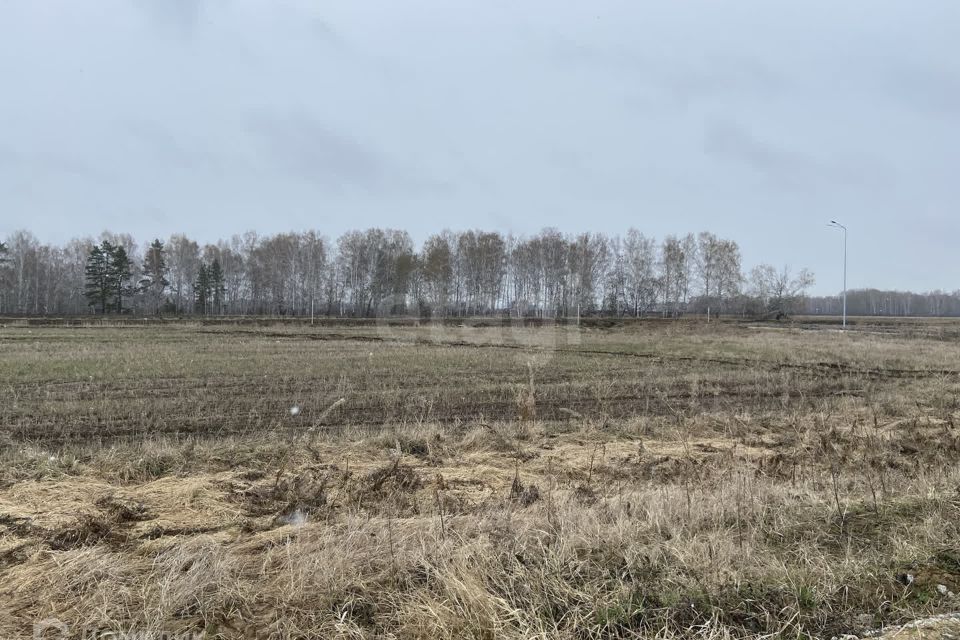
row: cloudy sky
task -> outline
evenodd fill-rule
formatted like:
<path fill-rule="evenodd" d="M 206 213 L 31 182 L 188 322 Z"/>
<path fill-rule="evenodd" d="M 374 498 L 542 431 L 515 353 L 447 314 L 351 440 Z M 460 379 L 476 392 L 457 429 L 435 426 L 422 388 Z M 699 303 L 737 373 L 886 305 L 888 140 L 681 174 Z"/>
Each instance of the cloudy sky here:
<path fill-rule="evenodd" d="M 839 291 L 841 237 L 825 223 L 835 217 L 850 226 L 850 285 L 924 289 L 960 288 L 960 105 L 960 3 L 955 0 L 654 1 L 460 0 L 95 0 L 0 0 L 0 237 L 24 227 L 50 243 L 111 229 L 146 239 L 182 231 L 204 242 L 253 228 L 263 233 L 316 228 L 333 238 L 346 229 L 376 226 L 406 228 L 418 241 L 443 228 L 485 228 L 527 234 L 549 225 L 567 231 L 619 232 L 632 225 L 653 236 L 707 229 L 740 242 L 747 266 L 761 261 L 813 268 L 819 293 Z"/>

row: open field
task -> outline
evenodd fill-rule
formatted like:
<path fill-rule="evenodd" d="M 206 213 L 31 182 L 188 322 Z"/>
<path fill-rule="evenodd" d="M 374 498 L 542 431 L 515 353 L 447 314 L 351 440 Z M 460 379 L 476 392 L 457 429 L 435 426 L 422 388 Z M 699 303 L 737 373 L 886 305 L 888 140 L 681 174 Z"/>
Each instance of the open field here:
<path fill-rule="evenodd" d="M 73 638 L 96 631 L 134 631 L 146 638 L 187 631 L 208 638 L 571 638 L 816 636 L 854 633 L 960 609 L 960 323 L 863 321 L 847 334 L 807 319 L 795 326 L 661 321 L 552 327 L 425 325 L 258 323 L 75 326 L 9 321 L 0 330 L 0 638 L 32 637 L 35 622 L 55 617 Z"/>

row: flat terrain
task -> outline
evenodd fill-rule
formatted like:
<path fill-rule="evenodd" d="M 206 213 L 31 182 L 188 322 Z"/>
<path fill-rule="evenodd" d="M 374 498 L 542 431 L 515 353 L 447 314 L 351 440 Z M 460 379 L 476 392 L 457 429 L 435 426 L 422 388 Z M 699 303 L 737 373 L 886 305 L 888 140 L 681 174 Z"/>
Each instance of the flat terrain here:
<path fill-rule="evenodd" d="M 396 326 L 211 323 L 81 326 L 7 320 L 0 333 L 0 638 L 32 637 L 37 621 L 56 619 L 68 638 L 99 632 L 135 632 L 146 638 L 182 633 L 209 638 L 572 638 L 816 636 L 858 633 L 960 608 L 960 325 L 946 321 L 862 323 L 846 334 L 821 323 L 769 325 L 659 321 L 581 326 Z"/>

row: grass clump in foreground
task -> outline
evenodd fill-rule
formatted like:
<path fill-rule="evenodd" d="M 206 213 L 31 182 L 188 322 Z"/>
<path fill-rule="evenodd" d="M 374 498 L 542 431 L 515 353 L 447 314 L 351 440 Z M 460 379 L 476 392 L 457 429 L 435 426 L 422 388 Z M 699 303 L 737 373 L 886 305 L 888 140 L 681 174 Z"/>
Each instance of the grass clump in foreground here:
<path fill-rule="evenodd" d="M 166 441 L 102 450 L 75 450 L 38 469 L 32 458 L 9 457 L 0 504 L 1 634 L 17 638 L 35 621 L 50 617 L 116 632 L 189 630 L 215 637 L 251 637 L 584 638 L 668 636 L 830 636 L 956 608 L 960 582 L 960 550 L 956 549 L 960 479 L 954 459 L 922 454 L 887 468 L 883 491 L 874 498 L 868 479 L 855 464 L 835 470 L 817 438 L 797 443 L 810 448 L 810 460 L 796 473 L 770 463 L 777 454 L 696 428 L 702 436 L 678 443 L 667 420 L 626 426 L 617 435 L 580 426 L 558 430 L 528 424 L 520 440 L 513 424 L 399 427 L 387 435 L 322 437 L 308 451 L 265 438 Z M 857 460 L 877 441 L 851 433 L 832 454 Z M 189 459 L 190 464 L 158 475 L 149 455 Z M 890 451 L 898 451 L 906 434 L 893 430 L 883 440 Z"/>

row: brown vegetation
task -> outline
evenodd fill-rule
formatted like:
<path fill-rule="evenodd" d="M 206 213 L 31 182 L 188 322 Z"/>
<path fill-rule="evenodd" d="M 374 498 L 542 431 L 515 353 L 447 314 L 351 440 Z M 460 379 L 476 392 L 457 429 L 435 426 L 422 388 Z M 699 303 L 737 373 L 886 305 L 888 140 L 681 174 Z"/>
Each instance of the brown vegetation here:
<path fill-rule="evenodd" d="M 9 327 L 0 331 L 2 469 L 0 473 L 0 637 L 31 637 L 35 622 L 56 617 L 74 633 L 135 631 L 149 638 L 186 631 L 208 638 L 566 638 L 830 636 L 878 628 L 957 609 L 960 590 L 960 429 L 960 343 L 927 335 L 779 330 L 742 326 L 651 323 L 604 329 L 398 328 L 227 327 L 188 325 L 147 328 Z"/>

